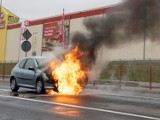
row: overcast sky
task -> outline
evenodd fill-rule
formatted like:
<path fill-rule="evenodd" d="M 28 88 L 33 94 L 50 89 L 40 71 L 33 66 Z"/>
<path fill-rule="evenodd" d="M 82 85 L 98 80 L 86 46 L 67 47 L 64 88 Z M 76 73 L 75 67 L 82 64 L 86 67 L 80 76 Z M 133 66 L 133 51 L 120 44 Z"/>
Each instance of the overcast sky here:
<path fill-rule="evenodd" d="M 122 1 L 123 0 L 2 0 L 2 6 L 3 6 L 8 9 L 15 14 L 21 18 L 24 18 L 30 20 L 38 19 L 48 17 L 62 14 L 63 7 L 65 9 L 65 13 L 69 13 L 76 12 L 84 10 L 92 9 L 94 8 L 107 6 L 111 5 L 116 4 Z"/>

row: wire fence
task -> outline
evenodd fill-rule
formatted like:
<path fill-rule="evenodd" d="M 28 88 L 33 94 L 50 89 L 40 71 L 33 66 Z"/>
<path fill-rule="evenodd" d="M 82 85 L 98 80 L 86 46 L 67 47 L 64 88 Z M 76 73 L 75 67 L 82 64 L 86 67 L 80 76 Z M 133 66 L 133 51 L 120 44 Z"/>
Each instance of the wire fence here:
<path fill-rule="evenodd" d="M 140 82 L 147 83 L 149 86 L 151 90 L 152 88 L 152 83 L 160 84 L 160 62 L 159 60 L 153 61 L 154 60 L 144 61 L 138 61 L 134 60 L 136 61 L 113 61 L 108 64 L 102 71 L 98 80 L 100 79 L 102 81 L 118 81 L 121 85 L 121 82 Z"/>
<path fill-rule="evenodd" d="M 0 76 L 3 77 L 3 80 L 5 76 L 10 76 L 12 68 L 15 66 L 18 61 L 8 61 L 6 62 L 0 62 Z"/>
<path fill-rule="evenodd" d="M 153 78 L 154 82 L 160 82 L 159 79 L 160 81 L 160 66 L 155 66 L 151 64 L 152 65 L 131 65 L 133 66 L 129 65 L 113 65 L 108 67 L 103 70 L 100 76 L 101 79 L 118 80 L 137 81 L 147 82 L 150 78 L 151 77 Z"/>

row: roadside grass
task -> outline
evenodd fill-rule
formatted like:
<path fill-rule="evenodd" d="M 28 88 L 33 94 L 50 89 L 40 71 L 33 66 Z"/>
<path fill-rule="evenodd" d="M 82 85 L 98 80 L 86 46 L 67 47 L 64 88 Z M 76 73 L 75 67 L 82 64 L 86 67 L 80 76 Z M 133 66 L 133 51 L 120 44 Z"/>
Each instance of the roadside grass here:
<path fill-rule="evenodd" d="M 112 61 L 114 62 L 110 62 L 103 70 L 100 75 L 100 77 L 98 81 L 106 82 L 112 80 L 120 80 L 120 79 L 124 81 L 131 81 L 146 82 L 150 82 L 148 81 L 152 80 L 152 82 L 160 82 L 160 61 Z"/>

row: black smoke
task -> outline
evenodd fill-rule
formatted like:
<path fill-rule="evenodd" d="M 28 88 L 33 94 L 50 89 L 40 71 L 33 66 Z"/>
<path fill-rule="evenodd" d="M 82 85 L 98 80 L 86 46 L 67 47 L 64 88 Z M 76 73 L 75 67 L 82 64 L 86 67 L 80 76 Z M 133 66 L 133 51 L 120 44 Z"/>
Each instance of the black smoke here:
<path fill-rule="evenodd" d="M 159 41 L 160 39 L 160 0 L 126 0 L 121 4 L 120 4 L 113 8 L 112 12 L 110 12 L 98 17 L 94 17 L 86 18 L 84 21 L 84 25 L 89 33 L 85 34 L 80 32 L 75 33 L 73 36 L 72 41 L 73 45 L 78 45 L 81 50 L 85 52 L 85 55 L 81 60 L 87 68 L 91 68 L 91 66 L 95 63 L 97 54 L 97 50 L 103 46 L 101 45 L 104 45 L 109 48 L 115 48 L 119 46 L 120 45 L 126 44 L 132 42 L 136 42 L 143 41 L 145 36 L 145 39 L 149 39 L 152 41 Z"/>

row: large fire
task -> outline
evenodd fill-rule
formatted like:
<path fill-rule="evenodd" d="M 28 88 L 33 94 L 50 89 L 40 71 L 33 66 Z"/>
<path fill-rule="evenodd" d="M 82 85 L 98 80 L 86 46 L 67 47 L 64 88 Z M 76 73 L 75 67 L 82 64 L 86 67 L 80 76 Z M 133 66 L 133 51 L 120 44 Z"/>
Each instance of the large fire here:
<path fill-rule="evenodd" d="M 78 46 L 75 47 L 75 48 L 70 51 L 70 52 L 66 54 L 63 61 L 59 64 L 53 61 L 51 64 L 52 74 L 53 79 L 56 81 L 57 81 L 58 87 L 58 93 L 61 94 L 69 94 L 67 95 L 79 94 L 83 90 L 86 85 L 88 81 L 87 75 L 87 71 L 84 69 L 82 64 L 80 60 L 80 58 L 82 58 L 84 54 L 83 52 L 79 50 Z"/>

